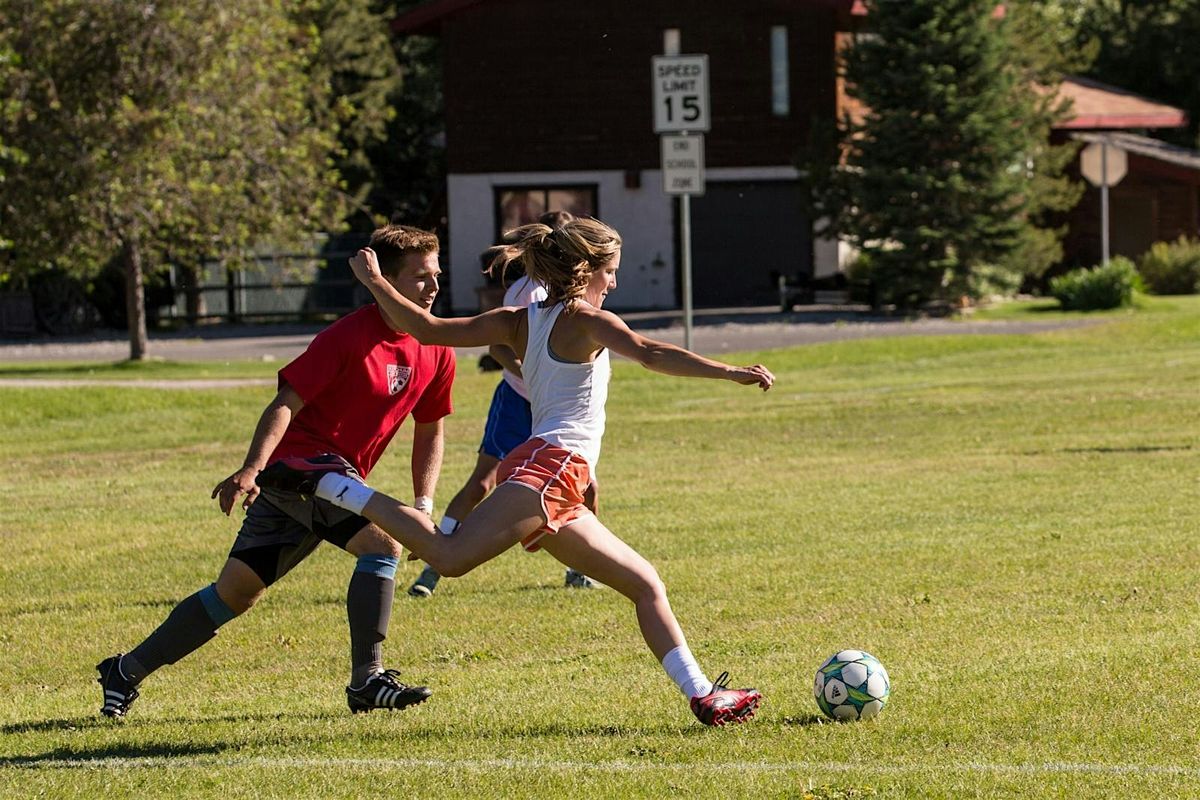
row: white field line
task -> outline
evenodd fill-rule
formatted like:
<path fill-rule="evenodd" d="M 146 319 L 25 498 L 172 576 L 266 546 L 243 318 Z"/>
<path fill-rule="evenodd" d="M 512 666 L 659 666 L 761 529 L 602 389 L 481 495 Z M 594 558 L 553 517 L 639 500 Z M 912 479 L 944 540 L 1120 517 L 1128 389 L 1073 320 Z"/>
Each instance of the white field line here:
<path fill-rule="evenodd" d="M 1155 776 L 1200 778 L 1200 766 L 1115 764 L 1057 762 L 1022 764 L 967 762 L 956 764 L 857 764 L 842 762 L 729 762 L 725 761 L 675 764 L 620 761 L 583 762 L 530 759 L 433 759 L 406 758 L 384 759 L 300 757 L 280 757 L 158 756 L 154 757 L 51 758 L 20 761 L 18 756 L 3 767 L 23 769 L 157 769 L 222 768 L 357 768 L 403 770 L 422 769 L 482 772 L 498 770 L 525 771 L 547 770 L 610 773 L 628 773 L 737 771 L 762 773 L 821 772 L 895 775 L 917 773 L 1012 774 L 1022 775 L 1089 774 L 1105 776 Z"/>

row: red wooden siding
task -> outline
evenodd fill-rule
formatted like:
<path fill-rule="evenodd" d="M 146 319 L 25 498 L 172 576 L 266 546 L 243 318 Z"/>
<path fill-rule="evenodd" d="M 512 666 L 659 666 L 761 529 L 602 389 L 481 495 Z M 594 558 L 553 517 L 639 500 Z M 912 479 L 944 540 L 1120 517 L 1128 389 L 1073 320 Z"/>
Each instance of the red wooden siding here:
<path fill-rule="evenodd" d="M 656 169 L 659 161 L 658 139 L 652 130 L 650 59 L 662 51 L 662 30 L 680 27 L 683 52 L 709 54 L 712 128 L 705 142 L 708 167 L 791 165 L 815 115 L 831 117 L 834 110 L 834 33 L 837 13 L 825 5 L 769 0 L 744 0 L 733 17 L 724 0 L 695 0 L 687 3 L 645 0 L 632 12 L 628 2 L 601 0 L 585 3 L 560 3 L 547 0 L 510 0 L 475 5 L 443 20 L 446 106 L 448 167 L 451 173 L 605 169 Z M 791 114 L 775 118 L 771 109 L 770 27 L 788 26 Z"/>

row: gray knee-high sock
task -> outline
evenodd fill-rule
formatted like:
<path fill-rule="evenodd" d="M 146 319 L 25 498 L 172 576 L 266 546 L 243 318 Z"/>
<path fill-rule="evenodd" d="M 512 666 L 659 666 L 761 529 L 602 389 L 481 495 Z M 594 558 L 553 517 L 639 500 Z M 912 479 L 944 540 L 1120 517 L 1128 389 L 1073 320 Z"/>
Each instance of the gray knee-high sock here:
<path fill-rule="evenodd" d="M 359 687 L 374 674 L 382 670 L 382 642 L 386 639 L 392 608 L 398 559 L 390 555 L 360 555 L 349 584 L 347 594 L 347 609 L 350 632 L 352 669 L 350 683 L 351 687 Z"/>
<path fill-rule="evenodd" d="M 237 615 L 219 598 L 214 585 L 209 585 L 180 602 L 154 632 L 121 660 L 120 667 L 127 679 L 136 684 L 141 682 L 145 677 L 165 664 L 173 664 L 214 638 L 218 629 Z"/>

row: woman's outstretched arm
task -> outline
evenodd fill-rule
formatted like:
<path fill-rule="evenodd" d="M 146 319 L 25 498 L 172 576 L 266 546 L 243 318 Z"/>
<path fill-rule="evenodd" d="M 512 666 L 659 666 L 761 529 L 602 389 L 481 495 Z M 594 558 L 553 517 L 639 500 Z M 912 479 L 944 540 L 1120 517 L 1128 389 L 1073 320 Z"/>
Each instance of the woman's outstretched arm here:
<path fill-rule="evenodd" d="M 399 293 L 381 273 L 375 252 L 370 248 L 364 248 L 348 261 L 357 279 L 370 291 L 384 314 L 395 328 L 407 332 L 423 344 L 466 347 L 502 344 L 514 349 L 519 318 L 525 313 L 521 309 L 499 308 L 474 317 L 437 318 Z"/>
<path fill-rule="evenodd" d="M 590 338 L 597 344 L 639 363 L 648 369 L 668 375 L 729 380 L 744 385 L 757 385 L 765 391 L 771 388 L 775 379 L 773 374 L 762 364 L 744 367 L 736 367 L 703 357 L 677 346 L 647 338 L 633 331 L 616 314 L 601 310 L 582 310 L 581 320 Z"/>

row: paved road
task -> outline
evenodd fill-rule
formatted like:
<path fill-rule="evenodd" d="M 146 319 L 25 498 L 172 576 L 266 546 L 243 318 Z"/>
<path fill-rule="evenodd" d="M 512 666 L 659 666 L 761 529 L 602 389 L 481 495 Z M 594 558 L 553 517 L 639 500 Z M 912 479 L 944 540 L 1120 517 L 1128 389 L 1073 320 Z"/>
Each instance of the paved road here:
<path fill-rule="evenodd" d="M 696 352 L 716 355 L 736 351 L 761 350 L 822 342 L 892 336 L 969 334 L 988 335 L 1036 332 L 1088 324 L 1078 320 L 1018 321 L 959 321 L 944 319 L 903 320 L 872 316 L 859 308 L 813 306 L 784 315 L 774 308 L 703 311 L 696 314 L 693 342 Z M 173 361 L 213 361 L 262 360 L 285 362 L 302 352 L 321 325 L 221 326 L 150 335 L 149 355 Z M 128 341 L 116 331 L 84 339 L 48 339 L 24 341 L 0 341 L 0 363 L 74 361 L 116 362 L 128 357 Z M 633 328 L 657 339 L 682 345 L 684 333 L 678 314 L 645 312 L 622 315 Z M 459 349 L 460 356 L 479 355 L 483 348 Z"/>

